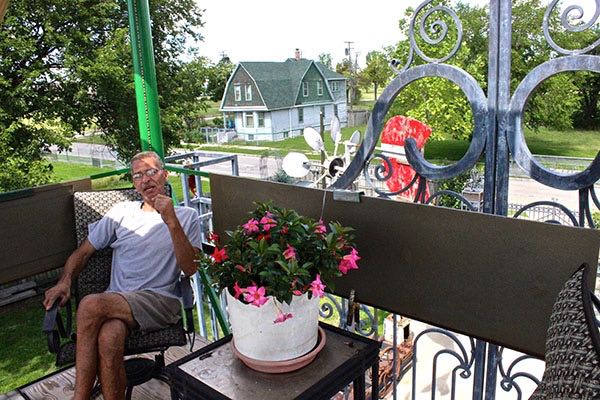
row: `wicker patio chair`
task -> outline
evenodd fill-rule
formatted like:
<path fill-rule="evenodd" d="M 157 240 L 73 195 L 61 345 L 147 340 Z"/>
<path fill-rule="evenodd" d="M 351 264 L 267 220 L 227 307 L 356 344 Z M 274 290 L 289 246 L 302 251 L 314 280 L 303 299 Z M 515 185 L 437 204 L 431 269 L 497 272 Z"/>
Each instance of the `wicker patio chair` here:
<path fill-rule="evenodd" d="M 133 387 L 154 378 L 160 379 L 168 384 L 168 378 L 165 373 L 164 353 L 169 346 L 181 346 L 187 343 L 186 334 L 190 335 L 194 332 L 193 311 L 193 296 L 189 280 L 181 282 L 186 288 L 184 299 L 184 312 L 186 323 L 184 328 L 183 318 L 179 322 L 161 330 L 149 332 L 134 331 L 126 340 L 125 355 L 134 355 L 142 353 L 156 352 L 154 360 L 147 358 L 128 358 L 125 362 L 127 381 L 127 399 L 131 398 Z M 87 236 L 89 224 L 98 220 L 116 203 L 131 200 L 141 200 L 139 194 L 132 189 L 86 192 L 75 192 L 74 203 L 77 244 L 81 244 Z M 47 335 L 49 351 L 56 354 L 56 366 L 65 366 L 75 362 L 75 346 L 76 336 L 71 330 L 71 302 L 66 305 L 65 323 L 60 315 L 58 302 L 46 313 L 43 330 Z M 111 271 L 112 249 L 109 248 L 95 252 L 77 278 L 74 284 L 72 297 L 77 305 L 86 295 L 105 291 L 110 281 Z M 96 384 L 94 395 L 100 391 Z"/>
<path fill-rule="evenodd" d="M 568 400 L 572 399 L 585 400 L 600 399 L 600 336 L 598 328 L 598 322 L 594 313 L 594 307 L 600 311 L 600 302 L 588 288 L 587 279 L 589 266 L 584 264 L 568 280 L 559 294 L 553 308 L 547 333 L 546 346 L 546 368 L 541 383 L 532 395 L 529 400 L 548 400 L 555 399 Z"/>

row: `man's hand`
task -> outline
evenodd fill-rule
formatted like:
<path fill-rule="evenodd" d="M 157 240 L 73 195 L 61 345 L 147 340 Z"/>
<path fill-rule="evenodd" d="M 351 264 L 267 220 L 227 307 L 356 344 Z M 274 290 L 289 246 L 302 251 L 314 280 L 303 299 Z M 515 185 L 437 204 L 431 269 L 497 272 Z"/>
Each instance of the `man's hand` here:
<path fill-rule="evenodd" d="M 43 303 L 46 310 L 49 310 L 55 302 L 56 300 L 60 298 L 60 306 L 64 306 L 70 297 L 70 285 L 64 282 L 59 282 L 59 283 L 45 292 L 45 297 Z"/>
<path fill-rule="evenodd" d="M 173 202 L 171 198 L 165 195 L 159 194 L 154 199 L 154 209 L 159 212 L 164 222 L 168 225 L 175 223 L 178 223 L 177 217 L 174 209 Z"/>

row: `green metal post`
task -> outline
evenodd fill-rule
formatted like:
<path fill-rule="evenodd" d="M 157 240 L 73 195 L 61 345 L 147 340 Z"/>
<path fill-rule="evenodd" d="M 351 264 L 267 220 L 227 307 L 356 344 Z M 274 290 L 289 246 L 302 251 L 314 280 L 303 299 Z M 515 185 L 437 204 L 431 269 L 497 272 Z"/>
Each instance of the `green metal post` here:
<path fill-rule="evenodd" d="M 164 158 L 164 149 L 161 129 L 154 57 L 148 0 L 128 0 L 130 31 L 134 70 L 134 78 L 140 138 L 142 150 L 153 150 L 162 158 Z"/>

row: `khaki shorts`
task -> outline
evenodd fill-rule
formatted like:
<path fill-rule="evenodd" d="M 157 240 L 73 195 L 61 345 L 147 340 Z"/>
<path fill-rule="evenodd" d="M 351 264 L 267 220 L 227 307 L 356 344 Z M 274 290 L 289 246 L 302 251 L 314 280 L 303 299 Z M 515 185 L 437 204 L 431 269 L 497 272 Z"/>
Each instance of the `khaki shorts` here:
<path fill-rule="evenodd" d="M 144 290 L 145 291 L 125 292 L 115 292 L 123 297 L 128 303 L 131 309 L 133 317 L 139 326 L 139 329 L 143 331 L 151 331 L 160 329 L 177 322 L 181 317 L 181 304 L 178 299 L 159 294 L 155 292 Z"/>

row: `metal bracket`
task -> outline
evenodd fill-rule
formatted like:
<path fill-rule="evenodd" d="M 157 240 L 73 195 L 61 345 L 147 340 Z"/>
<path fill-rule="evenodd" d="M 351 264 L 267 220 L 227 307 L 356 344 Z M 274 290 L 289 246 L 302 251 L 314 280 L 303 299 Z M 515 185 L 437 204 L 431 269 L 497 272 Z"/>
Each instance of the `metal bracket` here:
<path fill-rule="evenodd" d="M 360 197 L 365 193 L 361 191 L 357 191 L 342 189 L 335 189 L 333 192 L 333 201 L 342 201 L 347 202 L 360 203 Z"/>

